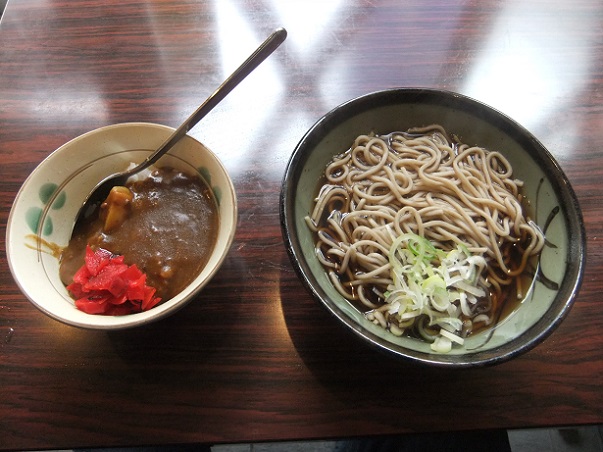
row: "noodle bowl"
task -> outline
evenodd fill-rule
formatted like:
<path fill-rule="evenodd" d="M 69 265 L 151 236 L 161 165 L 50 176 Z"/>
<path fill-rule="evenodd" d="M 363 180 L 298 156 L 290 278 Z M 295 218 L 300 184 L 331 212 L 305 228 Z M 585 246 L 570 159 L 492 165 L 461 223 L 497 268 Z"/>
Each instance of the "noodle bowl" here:
<path fill-rule="evenodd" d="M 449 351 L 449 340 L 459 343 L 478 328 L 494 324 L 509 293 L 514 287 L 520 299 L 524 294 L 520 277 L 529 267 L 530 258 L 539 254 L 544 244 L 543 232 L 525 215 L 522 205 L 521 181 L 514 179 L 510 163 L 498 152 L 470 146 L 450 137 L 441 126 L 435 125 L 382 136 L 359 135 L 349 150 L 337 156 L 328 164 L 312 214 L 305 221 L 315 233 L 317 257 L 329 273 L 333 284 L 344 297 L 367 311 L 367 317 L 397 335 L 406 334 L 416 335 L 434 342 L 436 351 Z M 412 291 L 404 273 L 396 270 L 414 266 L 426 256 L 425 251 L 429 256 L 425 277 L 418 284 L 423 287 L 435 271 L 443 271 L 446 292 L 455 294 L 450 303 L 438 306 L 435 294 L 426 302 L 421 295 L 408 295 Z M 471 274 L 461 281 L 449 271 L 462 266 Z M 422 248 L 424 254 L 417 254 L 416 247 Z"/>

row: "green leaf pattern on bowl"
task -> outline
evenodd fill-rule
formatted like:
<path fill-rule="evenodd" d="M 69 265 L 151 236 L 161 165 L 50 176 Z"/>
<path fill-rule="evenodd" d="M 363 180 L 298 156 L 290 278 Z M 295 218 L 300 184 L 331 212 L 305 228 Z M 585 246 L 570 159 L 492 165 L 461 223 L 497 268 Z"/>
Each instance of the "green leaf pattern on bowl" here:
<path fill-rule="evenodd" d="M 46 215 L 43 219 L 45 209 L 43 207 L 33 206 L 26 211 L 26 223 L 33 233 L 38 233 L 40 230 L 40 221 L 44 222 L 41 229 L 41 234 L 45 236 L 51 235 L 54 229 L 52 218 Z M 38 196 L 43 206 L 47 206 L 50 203 L 50 208 L 54 210 L 60 210 L 65 204 L 67 197 L 65 192 L 57 193 L 58 185 L 54 183 L 46 183 L 41 186 L 38 192 Z"/>
<path fill-rule="evenodd" d="M 43 211 L 43 209 L 39 207 L 32 207 L 27 210 L 26 215 L 26 222 L 32 232 L 37 234 L 41 219 Z M 44 223 L 44 226 L 42 230 L 42 235 L 47 236 L 53 233 L 53 223 L 51 218 L 47 217 Z"/>
<path fill-rule="evenodd" d="M 221 201 L 222 193 L 220 187 L 216 186 L 211 187 L 211 181 L 212 177 L 209 169 L 205 167 L 198 167 L 197 170 L 201 176 L 211 188 L 213 192 L 217 205 L 219 206 Z"/>
<path fill-rule="evenodd" d="M 58 187 L 57 184 L 51 183 L 46 183 L 40 188 L 39 193 L 39 197 L 42 203 L 46 205 L 50 201 L 51 201 Z M 64 205 L 67 198 L 65 192 L 61 192 L 56 197 L 51 207 L 53 210 L 57 210 L 61 209 Z"/>

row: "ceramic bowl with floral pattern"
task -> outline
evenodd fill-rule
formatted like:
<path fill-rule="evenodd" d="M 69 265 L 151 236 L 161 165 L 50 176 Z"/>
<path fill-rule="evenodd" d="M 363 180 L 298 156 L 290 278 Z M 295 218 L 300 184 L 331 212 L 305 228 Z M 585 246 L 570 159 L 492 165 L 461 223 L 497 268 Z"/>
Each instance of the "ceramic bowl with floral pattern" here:
<path fill-rule="evenodd" d="M 225 168 L 215 154 L 198 141 L 187 135 L 178 142 L 156 165 L 169 166 L 188 173 L 200 175 L 211 189 L 218 207 L 219 223 L 217 240 L 206 265 L 191 283 L 178 295 L 146 311 L 126 315 L 114 316 L 88 314 L 75 308 L 73 299 L 59 277 L 59 259 L 61 250 L 68 244 L 73 230 L 76 215 L 87 195 L 100 180 L 146 158 L 152 150 L 160 146 L 173 131 L 171 127 L 147 123 L 123 123 L 103 127 L 84 134 L 63 145 L 41 162 L 25 181 L 15 199 L 7 223 L 6 247 L 9 266 L 15 280 L 26 297 L 40 310 L 56 320 L 79 327 L 97 329 L 120 329 L 145 324 L 169 315 L 190 302 L 217 272 L 228 252 L 234 236 L 237 218 L 237 200 L 232 182 Z"/>

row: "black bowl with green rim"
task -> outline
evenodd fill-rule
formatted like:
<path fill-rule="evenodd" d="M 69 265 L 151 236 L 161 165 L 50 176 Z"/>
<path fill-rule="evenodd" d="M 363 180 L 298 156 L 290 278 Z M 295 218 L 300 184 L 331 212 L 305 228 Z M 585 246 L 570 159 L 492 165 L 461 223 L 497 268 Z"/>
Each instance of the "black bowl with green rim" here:
<path fill-rule="evenodd" d="M 530 350 L 550 335 L 568 314 L 581 284 L 586 256 L 584 224 L 578 201 L 567 177 L 550 152 L 527 130 L 508 116 L 476 100 L 453 92 L 431 89 L 400 88 L 374 92 L 348 101 L 335 108 L 317 121 L 298 143 L 287 165 L 282 184 L 280 200 L 280 219 L 285 246 L 295 271 L 309 292 L 334 318 L 334 324 L 338 323 L 379 350 L 410 361 L 429 365 L 460 368 L 498 364 Z M 511 163 L 515 178 L 524 181 L 523 194 L 532 200 L 530 216 L 546 233 L 547 244 L 541 253 L 539 264 L 542 278 L 537 277 L 532 286 L 532 291 L 511 314 L 491 328 L 468 337 L 463 346 L 455 347 L 448 353 L 433 353 L 428 342 L 410 337 L 398 337 L 369 321 L 364 314 L 339 294 L 316 256 L 313 233 L 306 224 L 305 217 L 311 213 L 322 173 L 330 160 L 350 147 L 357 135 L 370 133 L 385 134 L 431 124 L 439 124 L 459 138 L 461 142 L 501 152 Z"/>

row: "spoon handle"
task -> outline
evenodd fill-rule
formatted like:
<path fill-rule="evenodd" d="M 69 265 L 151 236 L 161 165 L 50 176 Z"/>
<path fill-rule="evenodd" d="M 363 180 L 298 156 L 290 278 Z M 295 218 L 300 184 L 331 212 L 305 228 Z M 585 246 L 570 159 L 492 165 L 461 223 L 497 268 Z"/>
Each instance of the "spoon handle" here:
<path fill-rule="evenodd" d="M 246 59 L 205 101 L 196 111 L 189 116 L 182 124 L 159 148 L 140 164 L 132 170 L 132 173 L 140 171 L 155 163 L 160 157 L 172 147 L 194 126 L 218 104 L 222 100 L 245 78 L 271 54 L 279 47 L 286 38 L 288 32 L 283 28 L 278 28 Z"/>

